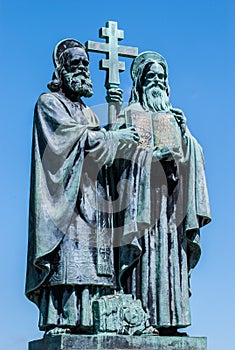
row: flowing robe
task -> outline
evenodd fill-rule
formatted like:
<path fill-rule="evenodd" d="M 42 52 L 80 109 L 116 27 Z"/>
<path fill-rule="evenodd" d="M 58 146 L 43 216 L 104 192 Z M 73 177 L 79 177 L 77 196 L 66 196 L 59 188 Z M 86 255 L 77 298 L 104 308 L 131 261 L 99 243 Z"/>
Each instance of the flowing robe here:
<path fill-rule="evenodd" d="M 120 284 L 126 293 L 131 293 L 136 298 L 141 299 L 144 309 L 149 313 L 151 325 L 158 328 L 165 327 L 185 327 L 191 324 L 189 303 L 190 291 L 190 276 L 200 257 L 200 228 L 210 222 L 210 210 L 204 170 L 203 150 L 187 128 L 184 137 L 182 134 L 183 154 L 179 160 L 164 161 L 156 161 L 153 157 L 151 149 L 145 149 L 138 146 L 132 156 L 132 161 L 121 160 L 116 167 L 117 182 L 124 178 L 130 178 L 129 186 L 127 190 L 131 198 L 129 202 L 116 220 L 116 225 L 122 232 L 120 241 L 119 272 L 119 278 Z M 117 121 L 117 127 L 123 127 L 127 121 L 126 116 L 131 112 L 145 112 L 140 104 L 130 104 L 120 115 Z M 177 123 L 175 128 L 180 128 L 180 121 L 179 116 L 175 115 Z M 145 162 L 140 162 L 140 158 L 143 159 L 145 152 Z M 124 187 L 121 192 L 126 192 Z"/>
<path fill-rule="evenodd" d="M 26 284 L 26 296 L 40 308 L 40 318 L 39 325 L 40 329 L 46 329 L 50 326 L 60 325 L 65 326 L 90 325 L 91 300 L 97 292 L 97 289 L 114 288 L 115 284 L 110 217 L 99 214 L 99 198 L 107 195 L 107 186 L 106 179 L 100 176 L 102 166 L 112 164 L 118 145 L 118 141 L 112 132 L 107 132 L 100 128 L 98 118 L 90 109 L 81 103 L 74 103 L 60 93 L 45 93 L 40 96 L 35 108 L 32 149 L 32 159 L 29 222 L 28 254 Z M 99 138 L 95 135 L 99 130 Z"/>

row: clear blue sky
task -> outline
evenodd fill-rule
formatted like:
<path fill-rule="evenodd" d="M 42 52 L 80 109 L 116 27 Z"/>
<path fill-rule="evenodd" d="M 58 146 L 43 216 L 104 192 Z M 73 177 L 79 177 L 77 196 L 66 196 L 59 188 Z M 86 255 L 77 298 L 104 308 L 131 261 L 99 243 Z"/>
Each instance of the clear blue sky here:
<path fill-rule="evenodd" d="M 235 118 L 234 113 L 235 89 L 234 85 L 235 75 L 234 63 L 235 59 L 235 0 L 188 0 L 110 1 L 45 0 L 35 1 L 23 0 L 19 1 L 1 0 L 0 5 L 1 47 L 0 52 L 1 74 L 1 159 L 2 169 L 0 173 L 1 198 L 0 225 L 1 234 L 0 257 L 1 280 L 0 297 L 1 302 L 0 317 L 1 348 L 5 350 L 26 350 L 28 341 L 42 337 L 42 333 L 37 330 L 38 313 L 36 307 L 24 298 L 24 289 L 27 243 L 27 227 L 32 123 L 34 105 L 40 93 L 47 90 L 46 85 L 53 73 L 52 52 L 55 44 L 60 40 L 67 37 L 73 37 L 83 42 L 87 40 L 98 40 L 98 30 L 109 20 L 119 21 L 119 28 L 125 29 L 125 38 L 122 43 L 126 45 L 138 46 L 140 51 L 152 50 L 160 53 L 168 60 L 172 102 L 175 107 L 181 107 L 186 114 L 190 130 L 204 148 L 207 178 L 212 210 L 213 222 L 202 230 L 202 257 L 192 276 L 192 285 L 193 295 L 191 299 L 192 325 L 188 330 L 191 336 L 208 336 L 208 350 L 234 350 L 235 302 L 235 224 L 234 185 L 235 163 L 233 157 L 235 146 Z M 98 72 L 98 62 L 102 55 L 91 54 L 91 72 L 94 85 L 94 96 L 85 102 L 90 106 L 105 103 L 104 72 Z M 127 101 L 131 83 L 129 75 L 130 61 L 125 72 L 121 76 L 121 86 L 124 91 L 124 97 Z"/>

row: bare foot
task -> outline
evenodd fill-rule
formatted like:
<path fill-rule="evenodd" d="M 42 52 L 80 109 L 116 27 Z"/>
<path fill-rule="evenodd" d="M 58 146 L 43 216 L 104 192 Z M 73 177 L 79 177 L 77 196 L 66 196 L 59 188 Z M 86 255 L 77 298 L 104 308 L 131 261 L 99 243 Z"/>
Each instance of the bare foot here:
<path fill-rule="evenodd" d="M 158 329 L 157 329 L 152 326 L 150 326 L 146 328 L 142 333 L 142 334 L 146 335 L 150 335 L 159 336 L 159 332 Z"/>
<path fill-rule="evenodd" d="M 67 334 L 71 334 L 71 332 L 70 328 L 55 327 L 51 329 L 46 332 L 46 335 L 56 335 Z"/>

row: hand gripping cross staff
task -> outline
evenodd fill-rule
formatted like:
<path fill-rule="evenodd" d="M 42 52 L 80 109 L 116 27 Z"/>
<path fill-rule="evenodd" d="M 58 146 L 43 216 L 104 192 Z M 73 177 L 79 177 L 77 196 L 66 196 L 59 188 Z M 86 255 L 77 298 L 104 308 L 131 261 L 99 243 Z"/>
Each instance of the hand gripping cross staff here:
<path fill-rule="evenodd" d="M 126 46 L 122 46 L 118 45 L 118 41 L 124 40 L 124 31 L 117 28 L 117 22 L 109 21 L 106 23 L 106 27 L 101 27 L 99 34 L 99 38 L 106 38 L 106 43 L 90 41 L 86 41 L 86 46 L 87 50 L 100 53 L 105 53 L 107 58 L 100 61 L 100 70 L 106 70 L 106 79 L 105 86 L 107 90 L 107 94 L 106 99 L 108 103 L 108 108 L 109 124 L 112 125 L 115 123 L 118 112 L 118 103 L 113 100 L 110 96 L 112 89 L 117 89 L 120 84 L 119 72 L 125 71 L 125 62 L 119 62 L 119 56 L 122 56 L 130 58 L 135 58 L 138 54 L 138 48 L 134 47 Z"/>

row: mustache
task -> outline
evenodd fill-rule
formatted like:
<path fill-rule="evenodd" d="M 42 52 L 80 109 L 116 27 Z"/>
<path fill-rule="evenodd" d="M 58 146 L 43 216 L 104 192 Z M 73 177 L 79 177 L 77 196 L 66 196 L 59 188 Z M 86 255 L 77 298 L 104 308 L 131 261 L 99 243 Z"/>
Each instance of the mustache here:
<path fill-rule="evenodd" d="M 73 73 L 68 72 L 64 73 L 64 75 L 65 79 L 71 83 L 79 83 L 82 87 L 82 85 L 86 85 L 91 88 L 92 87 L 92 83 L 90 78 L 90 74 L 88 72 L 82 71 L 81 72 L 77 72 Z"/>
<path fill-rule="evenodd" d="M 165 85 L 162 83 L 157 81 L 153 81 L 151 82 L 147 85 L 148 90 L 149 89 L 153 88 L 156 87 L 154 88 L 159 88 L 164 91 L 167 89 Z"/>
<path fill-rule="evenodd" d="M 69 74 L 73 75 L 75 77 L 83 77 L 91 79 L 90 78 L 90 73 L 88 71 L 82 70 L 77 70 L 76 72 L 68 73 Z"/>

